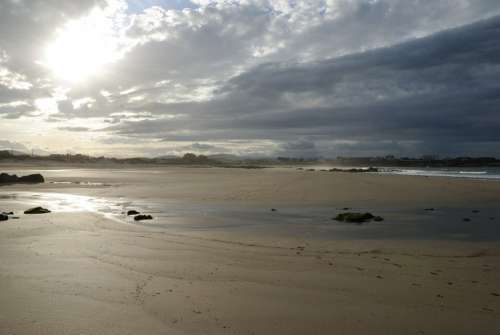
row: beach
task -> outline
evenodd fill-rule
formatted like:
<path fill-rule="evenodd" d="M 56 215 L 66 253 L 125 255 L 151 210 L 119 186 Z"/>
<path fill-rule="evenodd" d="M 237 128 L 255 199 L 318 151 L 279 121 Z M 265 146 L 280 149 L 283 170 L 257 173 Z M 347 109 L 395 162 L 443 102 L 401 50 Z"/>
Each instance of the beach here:
<path fill-rule="evenodd" d="M 0 223 L 0 334 L 418 334 L 500 334 L 500 182 L 457 178 L 307 171 L 291 168 L 250 169 L 181 167 L 71 168 L 5 166 L 0 170 L 21 175 L 41 172 L 46 179 L 46 183 L 34 185 L 8 185 L 0 187 L 0 211 L 14 211 L 20 217 Z M 358 211 L 368 211 L 384 217 L 384 221 L 359 225 L 334 222 L 332 216 L 348 209 Z M 154 215 L 152 222 L 134 222 L 123 211 L 134 209 Z M 48 215 L 23 215 L 23 211 L 37 204 L 53 210 Z"/>

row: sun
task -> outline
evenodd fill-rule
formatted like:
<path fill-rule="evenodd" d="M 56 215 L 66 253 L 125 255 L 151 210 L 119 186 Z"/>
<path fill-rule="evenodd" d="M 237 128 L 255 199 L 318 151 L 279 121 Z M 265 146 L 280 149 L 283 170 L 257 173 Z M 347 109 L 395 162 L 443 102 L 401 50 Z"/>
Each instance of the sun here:
<path fill-rule="evenodd" d="M 113 28 L 114 26 L 110 19 L 99 10 L 94 10 L 86 17 L 68 22 L 63 28 L 58 31 L 54 40 L 47 46 L 43 63 L 57 78 L 71 82 L 78 82 L 86 80 L 93 76 L 97 76 L 104 70 L 106 65 L 115 61 L 120 58 L 119 49 L 119 43 L 116 32 Z"/>

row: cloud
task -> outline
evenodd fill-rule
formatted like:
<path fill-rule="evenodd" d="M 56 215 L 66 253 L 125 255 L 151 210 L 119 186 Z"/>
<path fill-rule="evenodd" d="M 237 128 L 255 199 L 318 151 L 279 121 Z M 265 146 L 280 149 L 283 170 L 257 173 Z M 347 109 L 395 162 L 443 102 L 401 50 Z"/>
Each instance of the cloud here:
<path fill-rule="evenodd" d="M 91 152 L 113 152 L 121 142 L 121 152 L 139 152 L 132 144 L 138 143 L 152 153 L 199 144 L 199 151 L 224 150 L 241 153 L 301 152 L 320 155 L 393 151 L 413 153 L 438 151 L 445 153 L 464 151 L 497 154 L 498 96 L 499 55 L 497 42 L 500 8 L 498 0 L 377 0 L 268 1 L 264 0 L 222 1 L 181 1 L 167 5 L 160 1 L 89 0 L 70 2 L 32 0 L 0 2 L 0 117 L 17 121 L 20 130 L 28 117 L 42 128 L 85 132 L 88 127 L 67 127 L 68 124 L 92 124 L 92 129 L 106 128 L 95 142 L 80 140 L 77 146 Z M 108 63 L 89 80 L 78 84 L 59 81 L 53 71 L 40 63 L 46 48 L 72 20 L 84 20 L 96 14 L 95 7 L 106 19 L 106 29 L 115 40 L 121 56 Z M 44 145 L 62 151 L 72 149 L 54 135 L 46 137 Z M 52 108 L 41 110 L 37 101 L 50 101 Z M 33 131 L 30 140 L 45 140 Z M 306 143 L 313 144 L 312 148 L 298 148 Z M 20 133 L 11 140 L 27 136 Z M 203 149 L 204 144 L 218 147 Z"/>
<path fill-rule="evenodd" d="M 196 143 L 194 143 L 191 145 L 187 147 L 190 148 L 194 150 L 200 151 L 204 151 L 213 150 L 217 148 L 217 147 L 212 145 L 206 144 Z"/>
<path fill-rule="evenodd" d="M 74 127 L 69 126 L 65 127 L 58 127 L 57 129 L 59 130 L 73 132 L 84 132 L 91 131 L 91 129 L 86 127 L 80 127 L 78 126 Z"/>
<path fill-rule="evenodd" d="M 458 145 L 471 142 L 500 141 L 500 135 L 497 130 L 500 124 L 497 112 L 499 84 L 496 79 L 500 71 L 500 44 L 497 37 L 500 32 L 500 17 L 394 46 L 321 61 L 295 64 L 271 63 L 261 65 L 228 80 L 210 101 L 178 104 L 163 104 L 162 110 L 166 113 L 180 113 L 185 117 L 123 122 L 108 129 L 119 134 L 129 136 L 163 137 L 173 140 L 269 139 L 287 142 L 301 135 L 324 141 L 350 140 L 361 144 L 374 141 L 381 143 L 405 141 L 435 143 L 445 141 Z"/>
<path fill-rule="evenodd" d="M 28 151 L 28 148 L 24 145 L 20 143 L 12 141 L 6 140 L 0 140 L 0 150 L 14 150 L 26 152 Z"/>
<path fill-rule="evenodd" d="M 279 149 L 276 153 L 276 156 L 286 157 L 305 158 L 316 158 L 320 156 L 317 150 L 316 145 L 314 142 L 302 139 L 297 141 L 287 142 L 282 144 Z"/>

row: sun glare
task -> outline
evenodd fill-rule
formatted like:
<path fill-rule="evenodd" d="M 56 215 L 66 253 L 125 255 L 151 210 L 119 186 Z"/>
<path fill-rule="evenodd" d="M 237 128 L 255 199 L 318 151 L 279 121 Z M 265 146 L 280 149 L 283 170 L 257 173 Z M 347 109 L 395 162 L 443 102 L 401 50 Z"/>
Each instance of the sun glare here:
<path fill-rule="evenodd" d="M 118 38 L 113 30 L 113 26 L 109 19 L 99 11 L 95 10 L 89 16 L 76 20 L 68 22 L 58 33 L 55 40 L 47 46 L 44 64 L 52 71 L 54 75 L 60 79 L 72 82 L 77 82 L 85 80 L 93 76 L 97 76 L 104 70 L 105 66 L 119 58 L 118 45 Z"/>

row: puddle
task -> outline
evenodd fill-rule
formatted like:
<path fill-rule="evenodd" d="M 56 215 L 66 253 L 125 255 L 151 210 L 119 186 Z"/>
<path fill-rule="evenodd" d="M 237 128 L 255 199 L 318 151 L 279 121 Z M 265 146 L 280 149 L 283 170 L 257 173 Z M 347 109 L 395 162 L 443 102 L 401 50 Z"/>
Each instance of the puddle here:
<path fill-rule="evenodd" d="M 472 209 L 456 208 L 443 208 L 432 211 L 421 209 L 395 209 L 381 208 L 375 209 L 353 208 L 352 211 L 369 211 L 386 219 L 382 222 L 372 222 L 361 225 L 339 222 L 331 219 L 340 211 L 339 206 L 307 207 L 279 207 L 276 211 L 260 206 L 248 206 L 229 203 L 195 203 L 166 200 L 94 197 L 62 193 L 40 192 L 0 192 L 0 201 L 6 202 L 0 210 L 10 210 L 9 203 L 22 210 L 36 206 L 42 206 L 56 213 L 67 212 L 93 212 L 124 223 L 151 226 L 162 229 L 181 231 L 216 231 L 303 237 L 323 239 L 430 239 L 453 240 L 485 240 L 496 241 L 500 240 L 500 208 L 484 208 L 476 212 Z M 126 212 L 133 209 L 154 216 L 153 220 L 135 222 L 132 216 L 127 216 Z"/>

